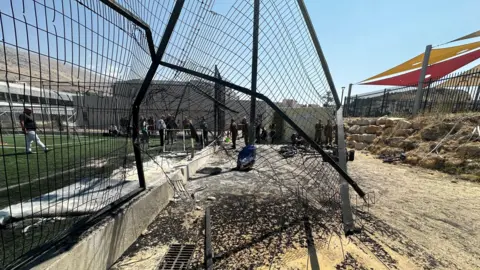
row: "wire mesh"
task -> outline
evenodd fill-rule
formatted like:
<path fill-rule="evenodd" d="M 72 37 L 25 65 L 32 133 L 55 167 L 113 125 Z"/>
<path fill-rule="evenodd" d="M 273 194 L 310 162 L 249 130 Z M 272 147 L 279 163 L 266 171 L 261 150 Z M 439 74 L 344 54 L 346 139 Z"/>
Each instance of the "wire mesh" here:
<path fill-rule="evenodd" d="M 341 223 L 341 209 L 340 186 L 342 178 L 348 177 L 334 161 L 337 154 L 335 138 L 335 91 L 329 87 L 326 72 L 320 61 L 298 1 L 262 0 L 259 14 L 258 71 L 257 94 L 251 93 L 253 12 L 252 1 L 237 0 L 225 16 L 211 11 L 215 1 L 186 0 L 163 56 L 158 60 L 153 53 L 165 39 L 176 1 L 116 1 L 70 0 L 54 1 L 28 0 L 12 1 L 0 9 L 0 23 L 2 40 L 0 61 L 1 81 L 0 106 L 9 109 L 0 116 L 1 128 L 3 174 L 2 201 L 2 267 L 11 266 L 63 236 L 78 223 L 93 216 L 106 206 L 119 200 L 139 187 L 138 180 L 144 169 L 138 163 L 163 169 L 163 158 L 171 154 L 177 157 L 194 156 L 195 152 L 213 143 L 221 143 L 231 159 L 236 159 L 236 150 L 255 142 L 257 150 L 254 171 L 265 184 L 280 190 L 279 201 L 294 198 L 295 202 L 275 205 L 290 216 L 283 221 L 300 218 L 297 206 L 306 204 L 316 210 L 304 210 L 307 216 L 332 230 Z M 148 89 L 137 111 L 134 100 L 140 95 L 144 82 L 148 82 Z M 20 120 L 32 119 L 38 124 L 35 128 L 21 126 Z M 159 61 L 161 65 L 156 71 L 152 81 L 145 80 Z M 262 233 L 275 225 L 258 221 Z M 256 99 L 255 116 L 250 111 L 252 94 Z M 31 154 L 24 142 L 36 141 Z M 248 133 L 255 130 L 254 141 L 249 140 Z M 31 115 L 25 108 L 33 110 Z"/>
<path fill-rule="evenodd" d="M 91 218 L 102 209 L 138 188 L 138 181 L 128 177 L 128 172 L 134 170 L 131 141 L 119 128 L 121 119 L 131 119 L 131 97 L 115 92 L 115 87 L 128 87 L 128 80 L 142 79 L 150 64 L 145 34 L 131 22 L 98 1 L 61 1 L 13 0 L 4 3 L 0 8 L 0 31 L 1 35 L 0 56 L 0 92 L 2 112 L 0 137 L 1 141 L 0 198 L 1 230 L 0 268 L 8 268 L 36 254 L 48 245 L 57 241 L 77 225 Z"/>
<path fill-rule="evenodd" d="M 337 230 L 342 221 L 340 190 L 341 177 L 333 159 L 336 155 L 335 117 L 336 105 L 333 96 L 298 4 L 294 1 L 261 1 L 257 92 L 255 122 L 250 122 L 252 58 L 253 1 L 235 1 L 228 13 L 223 15 L 211 11 L 213 1 L 186 1 L 161 63 L 163 67 L 156 73 L 155 80 L 161 84 L 163 80 L 176 85 L 189 84 L 210 96 L 192 95 L 185 87 L 182 91 L 169 90 L 176 93 L 178 99 L 185 98 L 184 103 L 190 111 L 186 120 L 196 128 L 202 128 L 207 121 L 209 135 L 222 142 L 230 158 L 236 160 L 239 148 L 256 143 L 256 161 L 253 169 L 264 184 L 280 190 L 279 203 L 275 204 L 286 216 L 280 223 L 271 221 L 266 217 L 261 218 L 263 213 L 268 216 L 269 208 L 258 209 L 262 214 L 254 213 L 247 223 L 236 224 L 235 211 L 222 208 L 213 210 L 212 220 L 228 213 L 234 216 L 224 224 L 220 224 L 213 236 L 226 254 L 235 253 L 245 242 L 241 230 L 233 230 L 245 226 L 250 226 L 261 235 L 294 219 L 302 219 L 299 202 L 308 201 L 308 205 L 316 210 L 305 210 L 317 223 L 317 228 L 329 227 L 317 235 Z M 167 113 L 174 102 L 156 102 L 154 110 Z M 196 108 L 212 108 L 215 113 L 216 101 L 226 106 L 218 109 L 224 116 L 206 111 L 200 112 Z M 255 130 L 255 142 L 249 140 L 248 134 L 251 129 Z M 259 200 L 264 194 L 260 192 L 252 195 Z M 319 152 L 312 144 L 313 140 L 316 147 L 320 145 L 325 148 Z M 297 127 L 292 127 L 287 120 L 293 121 Z M 281 250 L 269 250 L 277 255 Z M 300 131 L 307 135 L 303 138 L 299 135 Z M 141 107 L 146 107 L 148 98 Z M 295 202 L 282 203 L 289 199 Z M 230 264 L 219 264 L 226 268 Z M 272 197 L 272 202 L 277 202 L 276 198 Z M 208 78 L 217 78 L 217 82 Z"/>

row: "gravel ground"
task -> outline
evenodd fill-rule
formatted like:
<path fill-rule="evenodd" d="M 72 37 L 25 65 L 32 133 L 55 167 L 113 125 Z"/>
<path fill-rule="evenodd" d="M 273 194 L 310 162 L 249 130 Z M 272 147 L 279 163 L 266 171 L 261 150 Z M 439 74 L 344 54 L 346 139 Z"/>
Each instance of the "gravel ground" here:
<path fill-rule="evenodd" d="M 357 225 L 363 229 L 361 233 L 347 238 L 342 235 L 338 206 L 334 203 L 320 209 L 305 205 L 300 192 L 295 193 L 299 185 L 295 179 L 282 174 L 291 172 L 292 160 L 278 160 L 274 163 L 286 162 L 277 168 L 277 181 L 268 174 L 267 167 L 262 165 L 248 173 L 231 170 L 236 164 L 223 150 L 212 156 L 208 164 L 191 178 L 185 188 L 195 196 L 180 197 L 166 208 L 116 264 L 112 269 L 156 269 L 171 243 L 194 244 L 196 248 L 191 269 L 200 269 L 203 261 L 204 212 L 207 207 L 211 209 L 212 241 L 215 258 L 215 269 L 311 269 L 310 260 L 315 253 L 321 269 L 480 269 L 480 256 L 476 248 L 480 245 L 477 231 L 480 221 L 480 210 L 478 204 L 480 185 L 455 179 L 450 176 L 436 172 L 402 165 L 385 164 L 370 156 L 358 153 L 354 162 L 349 163 L 349 172 L 364 190 L 375 192 L 375 204 L 367 208 L 355 204 Z M 269 161 L 276 160 L 276 156 L 270 152 Z M 215 169 L 222 172 L 214 175 L 210 174 Z M 306 228 L 309 223 L 312 229 L 311 235 Z"/>
<path fill-rule="evenodd" d="M 289 168 L 296 162 L 292 159 L 281 160 L 270 151 L 268 155 L 269 162 L 258 162 L 256 169 L 249 172 L 240 172 L 232 170 L 236 163 L 230 158 L 236 154 L 230 152 L 220 151 L 212 156 L 208 164 L 190 179 L 186 187 L 189 192 L 194 194 L 194 199 L 188 196 L 179 199 L 167 207 L 111 269 L 155 269 L 171 243 L 196 244 L 196 251 L 193 257 L 192 269 L 200 269 L 203 261 L 204 211 L 208 206 L 211 211 L 212 241 L 215 258 L 215 269 L 310 269 L 309 255 L 317 254 L 318 261 L 322 269 L 368 269 L 373 266 L 377 269 L 386 269 L 383 263 L 367 248 L 357 246 L 353 241 L 342 236 L 339 207 L 334 201 L 320 209 L 304 203 L 304 197 L 296 191 L 299 186 L 298 179 L 289 176 L 296 168 Z M 276 164 L 277 177 L 270 177 L 268 168 L 272 163 Z M 221 173 L 214 175 L 209 173 L 214 169 L 221 169 Z M 311 226 L 311 233 L 305 228 Z"/>
<path fill-rule="evenodd" d="M 363 226 L 371 239 L 382 244 L 387 249 L 403 255 L 416 264 L 418 268 L 431 269 L 480 269 L 480 235 L 478 231 L 480 227 L 480 184 L 463 181 L 446 174 L 401 164 L 397 165 L 387 164 L 366 154 L 357 153 L 355 161 L 348 163 L 349 174 L 366 190 L 375 192 L 375 205 L 369 209 L 369 214 L 359 213 L 359 224 Z M 365 238 L 357 237 L 355 241 L 366 242 Z"/>

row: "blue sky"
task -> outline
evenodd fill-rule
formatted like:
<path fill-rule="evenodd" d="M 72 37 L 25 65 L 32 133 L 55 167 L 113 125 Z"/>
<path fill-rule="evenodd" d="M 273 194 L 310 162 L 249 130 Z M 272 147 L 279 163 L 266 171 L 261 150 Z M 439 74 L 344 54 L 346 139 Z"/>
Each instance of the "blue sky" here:
<path fill-rule="evenodd" d="M 475 31 L 480 30 L 480 22 L 478 12 L 480 8 L 480 0 L 461 0 L 457 1 L 447 0 L 399 0 L 395 1 L 387 0 L 340 0 L 336 1 L 304 0 L 308 9 L 331 71 L 337 89 L 340 93 L 342 86 L 346 86 L 350 83 L 355 83 L 381 72 L 409 59 L 424 51 L 426 45 L 431 44 L 435 46 Z M 216 0 L 214 10 L 220 13 L 228 9 L 232 0 Z M 353 85 L 353 93 L 367 92 L 379 89 L 379 86 L 365 86 Z M 476 60 L 472 65 L 478 65 L 480 60 Z"/>
<path fill-rule="evenodd" d="M 423 0 L 419 1 L 409 0 L 341 0 L 335 1 L 305 0 L 307 6 L 328 62 L 339 95 L 343 86 L 358 82 L 394 66 L 422 52 L 427 44 L 438 45 L 480 29 L 480 21 L 478 17 L 480 0 Z M 57 47 L 52 39 L 46 47 L 46 35 L 40 32 L 40 49 L 46 54 L 46 48 L 50 47 L 51 53 L 61 59 L 64 53 L 67 60 L 75 62 L 103 73 L 117 73 L 119 63 L 111 71 L 111 63 L 91 67 L 92 63 L 102 63 L 94 54 L 77 56 L 68 45 L 65 53 L 61 44 Z M 61 36 L 64 27 L 61 16 L 56 16 L 54 21 L 51 10 L 47 10 L 49 19 L 45 20 L 45 14 L 39 8 L 38 23 L 43 28 L 46 23 L 52 31 L 54 25 Z M 110 36 L 87 38 L 87 43 L 98 44 L 105 49 L 113 48 L 106 43 L 119 33 L 110 32 Z M 13 27 L 11 20 L 4 16 L 3 21 L 5 34 L 2 36 L 11 44 L 15 44 L 15 36 L 11 34 Z M 224 14 L 228 11 L 234 0 L 215 0 L 214 11 Z M 378 90 L 380 86 L 364 86 L 354 85 L 353 94 Z M 26 5 L 26 19 L 33 23 L 35 19 L 34 5 Z M 30 49 L 38 52 L 36 33 L 30 32 Z M 18 43 L 25 44 L 26 31 L 20 27 L 17 31 Z M 18 17 L 22 17 L 22 1 L 13 1 Z M 67 36 L 71 35 L 68 19 L 65 26 Z M 109 58 L 117 58 L 115 50 L 110 49 Z M 4 6 L 1 11 L 10 14 L 10 7 Z M 69 13 L 69 4 L 65 4 L 66 13 Z M 73 8 L 75 14 L 77 4 L 74 1 Z M 78 31 L 74 28 L 74 38 L 76 38 Z M 480 59 L 470 65 L 479 65 Z M 52 5 L 53 1 L 47 1 L 47 5 Z M 63 0 L 64 3 L 72 3 L 67 0 Z M 297 1 L 295 0 L 276 0 L 280 1 Z M 57 8 L 61 2 L 57 0 Z M 95 26 L 96 20 L 92 20 Z"/>

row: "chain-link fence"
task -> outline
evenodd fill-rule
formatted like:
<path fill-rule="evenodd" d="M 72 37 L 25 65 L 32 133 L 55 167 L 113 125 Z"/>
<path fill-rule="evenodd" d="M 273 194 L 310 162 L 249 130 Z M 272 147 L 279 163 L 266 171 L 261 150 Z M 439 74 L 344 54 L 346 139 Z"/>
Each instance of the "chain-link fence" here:
<path fill-rule="evenodd" d="M 0 256 L 2 266 L 9 267 L 30 258 L 112 206 L 133 196 L 148 185 L 143 166 L 162 166 L 156 160 L 167 152 L 192 153 L 211 144 L 220 145 L 233 159 L 239 154 L 234 150 L 255 144 L 257 158 L 253 169 L 283 196 L 314 207 L 316 211 L 304 212 L 327 224 L 343 224 L 345 233 L 354 232 L 348 190 L 349 184 L 362 198 L 365 194 L 345 172 L 345 156 L 340 154 L 337 145 L 343 136 L 337 130 L 336 114 L 340 104 L 326 61 L 302 0 L 294 1 L 236 1 L 225 15 L 210 11 L 215 1 L 180 0 L 174 1 L 132 1 L 86 0 L 68 1 L 12 0 L 0 8 L 0 26 L 2 39 L 0 65 L 2 75 L 1 106 L 7 109 L 1 116 L 2 163 L 1 188 L 1 234 L 3 247 Z M 285 213 L 292 213 L 289 204 L 284 204 Z"/>

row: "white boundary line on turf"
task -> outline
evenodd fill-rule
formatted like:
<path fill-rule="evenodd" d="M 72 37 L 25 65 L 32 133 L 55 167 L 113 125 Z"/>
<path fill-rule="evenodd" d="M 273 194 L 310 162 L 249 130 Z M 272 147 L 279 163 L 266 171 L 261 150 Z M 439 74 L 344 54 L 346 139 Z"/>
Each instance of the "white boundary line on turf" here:
<path fill-rule="evenodd" d="M 58 144 L 48 145 L 46 144 L 47 147 L 52 146 L 61 146 L 72 145 L 76 145 L 80 146 L 84 144 L 78 144 L 78 142 L 73 142 L 71 143 L 62 144 Z M 0 146 L 0 150 L 2 148 L 12 149 L 19 148 L 24 148 L 25 146 L 26 145 L 17 146 L 19 147 L 15 146 L 3 145 L 5 146 Z M 83 141 L 87 144 L 90 143 L 94 143 L 102 141 L 106 141 L 106 139 L 97 139 L 93 141 Z M 52 150 L 51 148 L 50 150 Z"/>
<path fill-rule="evenodd" d="M 52 134 L 36 134 L 40 137 L 68 137 L 68 135 L 66 134 L 56 134 L 58 135 Z M 8 134 L 3 135 L 4 139 L 6 137 L 17 137 L 24 136 L 24 134 L 19 133 L 14 135 L 10 134 L 6 135 Z M 70 135 L 71 138 L 76 137 L 87 138 L 92 136 L 82 135 Z"/>

